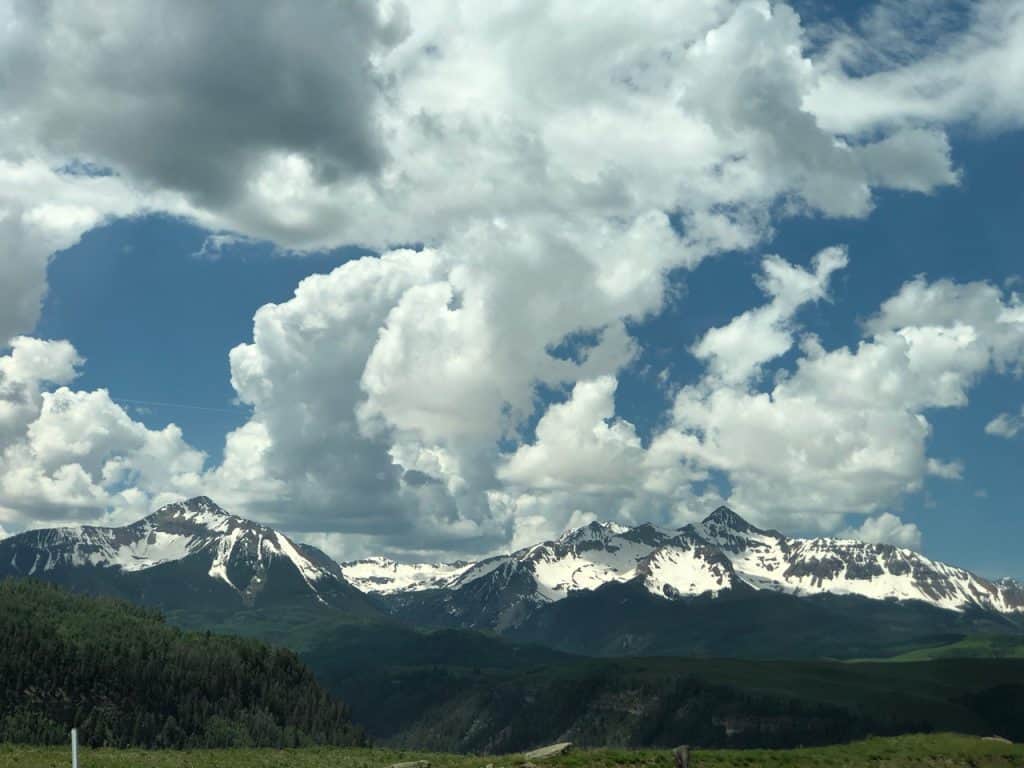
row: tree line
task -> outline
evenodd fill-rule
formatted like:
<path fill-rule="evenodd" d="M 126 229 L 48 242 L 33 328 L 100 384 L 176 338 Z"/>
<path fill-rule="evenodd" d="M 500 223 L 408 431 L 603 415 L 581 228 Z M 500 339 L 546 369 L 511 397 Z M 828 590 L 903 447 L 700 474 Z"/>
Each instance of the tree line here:
<path fill-rule="evenodd" d="M 89 746 L 171 748 L 257 746 L 358 745 L 366 743 L 362 730 L 351 723 L 348 707 L 322 689 L 294 653 L 247 639 L 179 630 L 166 624 L 159 613 L 110 598 L 87 597 L 35 580 L 6 580 L 0 583 L 0 742 L 51 744 L 66 742 L 70 727 L 78 727 L 80 741 Z"/>

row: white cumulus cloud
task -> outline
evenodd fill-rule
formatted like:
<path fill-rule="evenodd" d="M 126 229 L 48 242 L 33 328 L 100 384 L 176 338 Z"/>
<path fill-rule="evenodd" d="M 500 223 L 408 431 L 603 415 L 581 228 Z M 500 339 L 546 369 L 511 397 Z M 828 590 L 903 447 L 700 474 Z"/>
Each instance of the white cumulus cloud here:
<path fill-rule="evenodd" d="M 866 518 L 859 527 L 846 529 L 839 534 L 843 537 L 857 539 L 868 543 L 881 544 L 889 544 L 905 548 L 919 550 L 921 545 L 922 537 L 920 529 L 914 523 L 905 523 L 896 515 L 887 512 L 877 516 Z"/>
<path fill-rule="evenodd" d="M 812 335 L 804 338 L 794 371 L 783 371 L 767 390 L 744 384 L 725 386 L 714 376 L 679 391 L 674 407 L 675 427 L 699 439 L 692 457 L 703 465 L 726 473 L 732 486 L 730 502 L 763 522 L 784 526 L 788 522 L 832 530 L 846 513 L 873 514 L 897 502 L 902 494 L 919 490 L 926 473 L 953 480 L 962 474 L 962 464 L 927 457 L 926 450 L 931 428 L 926 415 L 930 409 L 966 406 L 970 388 L 986 371 L 1018 371 L 1024 359 L 1024 313 L 1020 297 L 983 282 L 960 284 L 945 280 L 929 282 L 920 277 L 904 285 L 865 326 L 869 335 L 854 348 L 825 349 Z"/>
<path fill-rule="evenodd" d="M 1024 428 L 1024 407 L 1022 407 L 1020 414 L 1000 413 L 986 424 L 984 430 L 986 434 L 1003 438 L 1010 439 L 1016 437 Z"/>
<path fill-rule="evenodd" d="M 843 248 L 828 248 L 815 256 L 813 273 L 795 266 L 776 256 L 766 258 L 762 264 L 763 273 L 759 281 L 760 286 L 773 300 L 768 304 L 748 311 L 736 317 L 727 325 L 709 330 L 691 350 L 698 358 L 708 361 L 710 372 L 726 384 L 742 383 L 759 374 L 761 365 L 785 353 L 792 345 L 794 315 L 803 304 L 826 298 L 830 274 L 847 266 L 847 257 Z"/>
<path fill-rule="evenodd" d="M 68 342 L 16 337 L 9 354 L 0 358 L 0 523 L 10 532 L 41 525 L 102 519 L 127 522 L 148 511 L 154 503 L 200 491 L 205 456 L 187 445 L 175 424 L 155 431 L 131 419 L 103 390 L 86 392 L 69 389 L 83 361 Z"/>
<path fill-rule="evenodd" d="M 709 367 L 707 379 L 681 391 L 663 429 L 647 444 L 614 412 L 615 381 L 639 351 L 629 327 L 665 308 L 668 274 L 764 241 L 778 216 L 865 217 L 883 188 L 926 193 L 957 182 L 944 123 L 972 117 L 995 124 L 1010 106 L 1019 18 L 988 3 L 940 58 L 910 57 L 862 75 L 855 65 L 879 39 L 838 34 L 827 47 L 813 47 L 798 15 L 787 4 L 753 0 L 630 4 L 414 3 L 326 2 L 196 5 L 60 1 L 37 5 L 0 0 L 2 93 L 0 183 L 0 346 L 15 338 L 9 360 L 28 360 L 35 326 L 50 256 L 110 218 L 160 212 L 188 218 L 212 231 L 206 253 L 242 237 L 298 251 L 358 243 L 381 252 L 303 281 L 290 300 L 257 311 L 251 340 L 231 351 L 231 382 L 253 418 L 227 438 L 223 463 L 209 468 L 173 425 L 154 431 L 130 419 L 105 393 L 70 389 L 77 359 L 29 377 L 6 373 L 0 387 L 5 479 L 3 527 L 10 532 L 33 520 L 115 514 L 199 487 L 238 509 L 310 536 L 342 534 L 393 549 L 482 551 L 545 529 L 544 519 L 585 519 L 590 513 L 683 520 L 719 492 L 706 484 L 712 470 L 729 477 L 734 502 L 772 517 L 835 527 L 844 512 L 872 513 L 919 484 L 926 471 L 927 408 L 962 405 L 973 380 L 987 371 L 1020 369 L 1019 302 L 988 285 L 914 281 L 883 307 L 859 348 L 827 351 L 807 336 L 796 369 L 764 389 L 760 373 L 795 343 L 799 307 L 827 298 L 830 276 L 847 263 L 843 249 L 824 250 L 809 271 L 770 257 L 760 282 L 770 300 L 698 339 L 694 351 Z M 976 74 L 989 53 L 1004 67 L 982 98 L 967 98 L 978 77 L 968 73 L 947 106 L 927 113 L 912 96 L 961 64 Z M 538 415 L 539 390 L 572 392 Z M 577 337 L 588 339 L 569 359 L 555 351 Z M 527 423 L 540 416 L 536 439 L 522 444 Z"/>

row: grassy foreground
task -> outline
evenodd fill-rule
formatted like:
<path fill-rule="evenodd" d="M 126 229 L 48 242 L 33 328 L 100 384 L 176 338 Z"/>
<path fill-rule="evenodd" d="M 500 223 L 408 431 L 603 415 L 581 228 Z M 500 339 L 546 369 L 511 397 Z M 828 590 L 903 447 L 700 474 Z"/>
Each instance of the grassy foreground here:
<path fill-rule="evenodd" d="M 871 739 L 840 746 L 785 750 L 695 750 L 691 758 L 692 768 L 763 767 L 794 768 L 895 768 L 903 766 L 918 768 L 1016 768 L 1024 765 L 1024 746 L 953 734 L 934 734 Z M 422 759 L 429 760 L 433 768 L 481 768 L 490 763 L 496 768 L 514 768 L 523 762 L 521 756 L 490 756 L 484 757 L 359 748 L 312 748 L 288 750 L 260 749 L 169 751 L 86 749 L 80 751 L 80 768 L 383 768 L 394 762 Z M 673 762 L 669 750 L 600 750 L 579 750 L 543 763 L 551 768 L 613 768 L 619 766 L 642 768 L 669 768 Z M 0 764 L 6 768 L 64 768 L 70 764 L 69 751 L 65 748 L 0 745 Z"/>

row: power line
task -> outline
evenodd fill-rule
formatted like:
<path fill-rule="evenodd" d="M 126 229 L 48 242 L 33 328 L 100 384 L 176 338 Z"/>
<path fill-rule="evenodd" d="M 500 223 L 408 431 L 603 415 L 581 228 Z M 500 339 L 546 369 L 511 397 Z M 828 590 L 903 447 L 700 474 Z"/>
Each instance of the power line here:
<path fill-rule="evenodd" d="M 185 409 L 234 414 L 238 414 L 242 411 L 241 407 L 230 409 L 180 403 L 172 403 L 112 397 L 111 399 L 115 402 L 136 405 Z"/>

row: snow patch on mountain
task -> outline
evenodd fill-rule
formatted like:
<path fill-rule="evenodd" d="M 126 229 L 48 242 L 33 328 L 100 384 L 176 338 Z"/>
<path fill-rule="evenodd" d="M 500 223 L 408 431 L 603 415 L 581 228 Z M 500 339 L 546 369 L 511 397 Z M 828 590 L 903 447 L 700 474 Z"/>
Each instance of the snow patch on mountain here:
<path fill-rule="evenodd" d="M 909 549 L 845 539 L 787 537 L 776 531 L 759 529 L 728 508 L 722 506 L 699 523 L 673 531 L 646 524 L 634 527 L 598 522 L 567 531 L 557 539 L 473 564 L 442 565 L 400 564 L 376 557 L 345 566 L 346 576 L 364 590 L 382 594 L 411 593 L 431 588 L 456 592 L 481 579 L 492 579 L 486 594 L 497 594 L 514 574 L 525 574 L 532 580 L 533 594 L 525 599 L 540 603 L 562 600 L 577 590 L 594 590 L 613 582 L 640 582 L 650 593 L 669 599 L 716 594 L 739 587 L 776 591 L 801 596 L 821 594 L 854 595 L 880 600 L 919 600 L 944 609 L 960 611 L 973 607 L 1005 613 L 1024 611 L 1024 589 L 1013 581 L 991 582 L 965 570 L 932 560 Z"/>
<path fill-rule="evenodd" d="M 208 574 L 212 578 L 222 580 L 234 589 L 239 589 L 229 578 L 227 570 L 229 562 L 237 544 L 243 533 L 242 529 L 236 529 L 221 537 L 215 544 L 215 553 Z"/>
<path fill-rule="evenodd" d="M 160 531 L 154 531 L 146 537 L 121 546 L 107 558 L 107 562 L 116 565 L 125 571 L 135 571 L 166 562 L 182 559 L 190 554 L 192 541 L 189 537 Z"/>
<path fill-rule="evenodd" d="M 661 598 L 676 599 L 718 594 L 736 588 L 777 591 L 799 596 L 823 594 L 856 595 L 876 600 L 919 601 L 957 612 L 973 607 L 1004 613 L 1024 613 L 1024 586 L 1010 578 L 992 582 L 961 568 L 935 561 L 909 549 L 848 539 L 790 538 L 776 531 L 758 529 L 728 508 L 720 507 L 702 521 L 673 531 L 648 524 L 631 527 L 598 521 L 568 531 L 554 540 L 476 562 L 402 563 L 378 556 L 339 565 L 315 548 L 296 543 L 272 528 L 232 515 L 204 496 L 167 506 L 131 525 L 115 528 L 84 526 L 31 531 L 0 541 L 0 562 L 3 572 L 18 575 L 43 575 L 62 568 L 95 567 L 133 573 L 195 557 L 209 578 L 229 586 L 248 602 L 265 589 L 271 568 L 287 562 L 317 600 L 325 603 L 323 590 L 352 585 L 365 592 L 405 599 L 430 590 L 440 593 L 446 612 L 496 611 L 513 622 L 536 606 L 564 599 L 575 592 L 595 590 L 612 583 L 635 583 Z"/>
<path fill-rule="evenodd" d="M 1004 596 L 1004 589 L 963 569 L 933 560 L 911 550 L 884 544 L 871 544 L 852 539 L 810 538 L 788 538 L 777 532 L 757 529 L 729 510 L 718 510 L 698 525 L 687 527 L 719 548 L 729 559 L 740 578 L 755 589 L 770 589 L 795 595 L 830 594 L 853 595 L 882 600 L 920 600 L 945 609 L 959 611 L 971 606 L 1002 612 L 1018 610 Z"/>
<path fill-rule="evenodd" d="M 476 564 L 471 562 L 403 564 L 385 557 L 376 556 L 360 560 L 342 563 L 341 570 L 345 577 L 351 584 L 364 591 L 382 594 L 389 594 L 449 587 Z"/>
<path fill-rule="evenodd" d="M 471 563 L 446 586 L 450 589 L 456 589 L 487 576 L 508 564 L 516 562 L 512 555 L 499 555 L 475 563 Z"/>
<path fill-rule="evenodd" d="M 537 546 L 529 550 L 524 560 L 530 564 L 539 595 L 549 601 L 561 600 L 574 590 L 592 590 L 610 582 L 625 582 L 636 578 L 639 563 L 652 553 L 649 544 L 628 539 L 623 536 L 631 529 L 619 525 L 603 523 L 592 523 L 587 526 L 567 532 L 558 541 Z"/>
<path fill-rule="evenodd" d="M 676 547 L 663 547 L 651 553 L 645 565 L 644 585 L 651 593 L 670 598 L 708 594 L 717 595 L 724 590 L 730 589 L 736 584 L 735 575 L 728 565 L 708 559 L 695 549 L 683 549 Z"/>
<path fill-rule="evenodd" d="M 124 527 L 69 527 L 27 532 L 4 540 L 3 547 L 11 552 L 10 563 L 12 571 L 29 575 L 65 567 L 97 567 L 114 569 L 127 573 L 137 572 L 196 556 L 209 557 L 208 576 L 229 586 L 240 593 L 249 593 L 259 588 L 271 561 L 280 558 L 288 561 L 298 572 L 316 598 L 323 603 L 318 586 L 323 580 L 340 581 L 340 575 L 334 563 L 319 552 L 321 562 L 316 562 L 285 536 L 270 528 L 228 513 L 205 496 L 164 506 L 146 518 Z M 232 569 L 237 573 L 248 574 L 244 584 L 232 581 Z"/>

